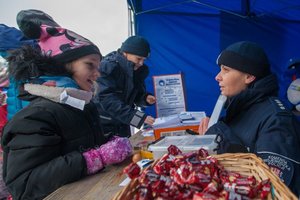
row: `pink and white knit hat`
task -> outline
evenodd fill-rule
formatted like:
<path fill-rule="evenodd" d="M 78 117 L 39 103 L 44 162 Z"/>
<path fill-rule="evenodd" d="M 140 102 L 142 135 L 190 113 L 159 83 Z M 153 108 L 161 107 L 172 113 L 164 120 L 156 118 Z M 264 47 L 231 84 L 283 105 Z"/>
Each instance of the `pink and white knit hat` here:
<path fill-rule="evenodd" d="M 52 58 L 59 63 L 67 63 L 77 59 L 84 56 L 92 54 L 99 54 L 102 58 L 102 56 L 97 46 L 87 39 L 76 33 L 65 28 L 63 28 L 54 21 L 52 17 L 42 11 L 30 9 L 31 10 L 23 10 L 18 13 L 17 18 L 17 22 L 20 29 L 24 34 L 26 36 L 33 39 L 38 39 L 38 43 L 43 54 L 47 56 Z"/>

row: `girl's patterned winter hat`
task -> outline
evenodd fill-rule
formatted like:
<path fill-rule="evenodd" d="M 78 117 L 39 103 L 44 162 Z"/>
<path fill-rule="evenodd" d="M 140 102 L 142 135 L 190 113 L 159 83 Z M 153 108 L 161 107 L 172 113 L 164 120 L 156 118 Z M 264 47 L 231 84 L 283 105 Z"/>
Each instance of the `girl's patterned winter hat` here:
<path fill-rule="evenodd" d="M 54 59 L 57 63 L 68 63 L 81 57 L 86 56 L 92 54 L 97 54 L 102 56 L 97 46 L 85 38 L 67 29 L 61 27 L 54 21 L 52 17 L 42 11 L 30 9 L 20 11 L 17 16 L 17 23 L 20 29 L 24 34 L 26 36 L 33 39 L 38 39 L 38 43 L 43 54 Z"/>

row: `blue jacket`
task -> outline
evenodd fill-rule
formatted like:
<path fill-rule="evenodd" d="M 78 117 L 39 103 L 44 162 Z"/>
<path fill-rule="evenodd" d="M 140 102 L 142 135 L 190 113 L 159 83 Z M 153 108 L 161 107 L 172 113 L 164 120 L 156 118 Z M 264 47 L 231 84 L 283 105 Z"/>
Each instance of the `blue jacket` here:
<path fill-rule="evenodd" d="M 0 51 L 5 51 L 18 48 L 23 45 L 32 45 L 34 42 L 34 40 L 30 40 L 25 37 L 24 36 L 21 31 L 13 27 L 9 27 L 4 24 L 0 24 Z"/>
<path fill-rule="evenodd" d="M 104 131 L 107 134 L 111 133 L 116 135 L 125 136 L 130 136 L 130 125 L 139 128 L 143 125 L 146 115 L 145 113 L 138 110 L 135 106 L 140 106 L 142 107 L 147 106 L 146 97 L 148 95 L 144 82 L 149 73 L 148 66 L 141 66 L 138 70 L 134 71 L 134 63 L 127 60 L 119 51 L 114 51 L 106 56 L 101 62 L 100 69 L 100 77 L 97 81 L 99 86 L 99 91 L 94 100 L 97 105 Z"/>
<path fill-rule="evenodd" d="M 0 24 L 0 55 L 5 58 L 8 54 L 8 50 L 12 50 L 18 48 L 19 48 L 24 45 L 32 45 L 30 46 L 36 45 L 36 41 L 26 38 L 21 31 L 13 27 L 9 27 L 4 24 Z M 9 87 L 7 93 L 7 119 L 9 120 L 20 110 L 29 104 L 29 102 L 25 101 L 21 101 L 18 97 L 19 93 L 18 91 L 19 83 L 18 83 L 11 78 L 10 77 L 10 82 Z"/>
<path fill-rule="evenodd" d="M 16 81 L 11 78 L 10 77 L 10 82 L 9 87 L 7 91 L 7 119 L 9 120 L 20 110 L 25 107 L 29 104 L 29 101 L 25 101 L 21 100 L 18 98 L 19 94 L 19 88 L 18 90 L 19 85 Z"/>
<path fill-rule="evenodd" d="M 274 75 L 270 75 L 257 81 L 244 91 L 228 100 L 227 104 L 226 116 L 219 122 L 211 127 L 206 134 L 215 134 L 219 135 L 220 142 L 219 146 L 218 153 L 233 152 L 248 152 L 255 153 L 265 161 L 271 168 L 290 188 L 296 195 L 300 195 L 300 127 L 294 115 L 275 97 L 278 89 L 277 81 Z"/>

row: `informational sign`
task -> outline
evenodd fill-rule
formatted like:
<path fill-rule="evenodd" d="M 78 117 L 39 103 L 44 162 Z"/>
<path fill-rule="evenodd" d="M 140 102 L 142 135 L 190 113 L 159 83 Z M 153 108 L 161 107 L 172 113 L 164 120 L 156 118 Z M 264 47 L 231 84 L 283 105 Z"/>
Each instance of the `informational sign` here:
<path fill-rule="evenodd" d="M 157 117 L 162 117 L 182 113 L 180 112 L 186 111 L 186 109 L 185 94 L 183 84 L 182 74 L 168 74 L 170 75 L 165 75 L 153 76 L 154 90 L 156 98 L 156 111 Z"/>

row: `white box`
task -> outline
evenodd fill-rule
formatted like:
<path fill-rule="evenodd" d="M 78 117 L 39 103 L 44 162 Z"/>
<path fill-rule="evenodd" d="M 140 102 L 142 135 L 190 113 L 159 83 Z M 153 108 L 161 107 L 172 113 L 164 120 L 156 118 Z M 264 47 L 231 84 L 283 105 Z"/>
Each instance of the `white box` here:
<path fill-rule="evenodd" d="M 214 142 L 216 135 L 185 135 L 181 136 L 167 136 L 163 138 L 154 144 L 150 145 L 147 149 L 153 152 L 154 159 L 158 159 L 164 155 L 167 151 L 167 150 L 170 145 L 174 145 L 178 147 L 183 153 L 187 152 L 196 151 L 202 148 L 206 149 L 210 155 L 215 154 L 217 153 L 213 151 L 217 146 L 218 145 Z"/>

